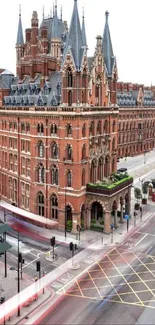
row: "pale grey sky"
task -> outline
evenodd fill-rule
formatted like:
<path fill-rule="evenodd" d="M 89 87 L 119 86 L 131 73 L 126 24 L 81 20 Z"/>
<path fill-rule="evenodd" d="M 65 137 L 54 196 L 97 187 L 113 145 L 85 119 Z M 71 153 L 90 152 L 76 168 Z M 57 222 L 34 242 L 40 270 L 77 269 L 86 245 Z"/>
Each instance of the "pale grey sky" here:
<path fill-rule="evenodd" d="M 105 12 L 107 9 L 110 13 L 109 20 L 113 49 L 117 59 L 118 71 L 120 81 L 125 81 L 141 83 L 147 85 L 155 84 L 155 40 L 154 36 L 155 32 L 155 0 L 128 0 L 78 0 L 78 4 L 80 19 L 82 15 L 82 7 L 85 6 L 85 15 L 87 39 L 89 50 L 88 55 L 93 55 L 95 47 L 97 34 L 102 36 L 105 22 Z M 1 44 L 0 55 L 0 68 L 5 68 L 15 73 L 16 69 L 15 64 L 16 60 L 15 45 L 17 33 L 19 5 L 20 3 L 22 7 L 22 15 L 23 31 L 31 25 L 31 18 L 33 9 L 37 11 L 41 23 L 43 4 L 45 7 L 45 15 L 50 14 L 50 10 L 53 6 L 53 2 L 49 0 L 0 0 L 0 7 L 1 16 L 0 21 L 0 40 Z M 74 1 L 72 0 L 57 0 L 58 4 L 58 12 L 62 4 L 63 7 L 63 19 L 70 23 Z"/>

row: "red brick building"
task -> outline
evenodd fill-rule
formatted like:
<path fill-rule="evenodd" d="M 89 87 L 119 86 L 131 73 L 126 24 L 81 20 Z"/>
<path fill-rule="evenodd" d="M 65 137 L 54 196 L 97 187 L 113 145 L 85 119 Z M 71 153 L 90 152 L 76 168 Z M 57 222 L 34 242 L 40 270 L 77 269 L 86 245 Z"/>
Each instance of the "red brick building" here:
<path fill-rule="evenodd" d="M 117 85 L 117 102 L 119 106 L 118 139 L 118 157 L 122 157 L 133 156 L 140 154 L 145 153 L 153 149 L 155 145 L 155 104 L 154 87 L 145 87 L 142 85 L 127 83 L 123 83 L 119 82 Z"/>
<path fill-rule="evenodd" d="M 97 42 L 94 57 L 87 57 L 87 45 L 84 16 L 81 29 L 78 11 L 77 0 L 74 0 L 74 5 L 70 28 L 68 31 L 67 25 L 58 14 L 56 5 L 54 15 L 48 18 L 44 17 L 39 28 L 37 12 L 33 12 L 31 23 L 31 29 L 26 29 L 25 43 L 23 38 L 21 12 L 19 16 L 19 23 L 16 47 L 17 55 L 17 78 L 5 70 L 0 76 L 1 84 L 6 85 L 5 94 L 3 88 L 0 89 L 1 95 L 1 119 L 0 123 L 1 143 L 1 199 L 14 204 L 18 207 L 45 217 L 58 220 L 60 229 L 64 229 L 65 219 L 72 220 L 72 230 L 76 232 L 76 225 L 83 221 L 84 227 L 89 229 L 91 218 L 98 220 L 104 217 L 104 228 L 106 232 L 110 231 L 109 227 L 111 223 L 111 210 L 115 210 L 115 224 L 117 224 L 117 208 L 121 205 L 121 216 L 123 212 L 124 199 L 129 213 L 130 207 L 130 182 L 125 185 L 121 185 L 117 191 L 92 189 L 89 183 L 98 184 L 107 179 L 117 170 L 118 122 L 119 109 L 117 103 L 117 67 L 111 41 L 108 20 L 108 12 L 106 12 L 106 19 L 103 37 L 97 35 Z"/>

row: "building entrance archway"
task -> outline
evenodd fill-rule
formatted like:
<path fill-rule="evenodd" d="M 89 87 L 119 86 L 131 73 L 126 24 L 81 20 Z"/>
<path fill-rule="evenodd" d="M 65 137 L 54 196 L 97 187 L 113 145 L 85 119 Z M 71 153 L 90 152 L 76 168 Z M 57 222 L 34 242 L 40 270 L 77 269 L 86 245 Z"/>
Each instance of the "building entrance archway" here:
<path fill-rule="evenodd" d="M 91 220 L 95 220 L 98 221 L 104 217 L 104 213 L 102 205 L 98 202 L 94 201 L 96 202 L 93 202 L 91 209 Z"/>

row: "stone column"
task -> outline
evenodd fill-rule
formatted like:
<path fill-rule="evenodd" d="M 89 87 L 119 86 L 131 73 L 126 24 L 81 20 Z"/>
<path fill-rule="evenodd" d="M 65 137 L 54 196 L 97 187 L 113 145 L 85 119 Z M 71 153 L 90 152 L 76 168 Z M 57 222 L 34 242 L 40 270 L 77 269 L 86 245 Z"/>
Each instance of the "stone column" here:
<path fill-rule="evenodd" d="M 124 223 L 123 216 L 123 202 L 121 205 L 121 214 L 120 223 Z"/>
<path fill-rule="evenodd" d="M 118 227 L 117 213 L 117 209 L 115 209 L 114 212 L 114 228 L 117 229 Z"/>
<path fill-rule="evenodd" d="M 91 220 L 91 211 L 92 210 L 88 209 L 86 211 L 86 226 L 88 230 L 90 228 Z"/>
<path fill-rule="evenodd" d="M 109 234 L 110 232 L 111 234 L 110 224 L 111 226 L 111 211 L 106 211 L 104 218 L 104 232 Z"/>
<path fill-rule="evenodd" d="M 79 223 L 78 224 L 79 218 L 79 217 L 77 214 L 73 213 L 72 213 L 72 231 L 70 231 L 74 234 L 77 234 L 77 226 Z"/>
<path fill-rule="evenodd" d="M 120 199 L 121 213 L 120 223 L 123 223 L 124 222 L 123 217 L 123 209 L 124 201 L 122 197 Z"/>

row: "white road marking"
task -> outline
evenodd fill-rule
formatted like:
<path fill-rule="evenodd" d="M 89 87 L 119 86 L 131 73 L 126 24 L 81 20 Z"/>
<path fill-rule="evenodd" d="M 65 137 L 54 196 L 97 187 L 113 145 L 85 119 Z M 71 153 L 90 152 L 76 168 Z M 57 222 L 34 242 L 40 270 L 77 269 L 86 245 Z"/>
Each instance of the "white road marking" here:
<path fill-rule="evenodd" d="M 146 254 L 152 249 L 152 245 L 146 252 Z"/>
<path fill-rule="evenodd" d="M 135 248 L 147 235 L 146 233 L 135 245 Z"/>
<path fill-rule="evenodd" d="M 29 263 L 28 263 L 24 266 L 22 267 L 24 268 L 32 264 L 33 263 L 38 260 L 38 257 L 32 261 Z"/>

